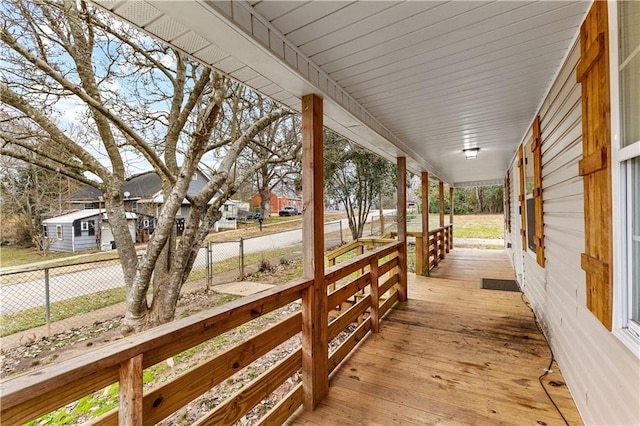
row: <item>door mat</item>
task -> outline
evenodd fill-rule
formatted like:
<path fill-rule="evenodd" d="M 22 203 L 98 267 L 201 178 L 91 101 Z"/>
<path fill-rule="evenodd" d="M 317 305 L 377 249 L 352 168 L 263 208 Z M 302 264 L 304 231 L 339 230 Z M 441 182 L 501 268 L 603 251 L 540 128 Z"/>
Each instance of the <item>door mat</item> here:
<path fill-rule="evenodd" d="M 493 279 L 487 278 L 481 278 L 481 287 L 482 289 L 507 291 L 520 292 L 520 289 L 516 280 Z"/>

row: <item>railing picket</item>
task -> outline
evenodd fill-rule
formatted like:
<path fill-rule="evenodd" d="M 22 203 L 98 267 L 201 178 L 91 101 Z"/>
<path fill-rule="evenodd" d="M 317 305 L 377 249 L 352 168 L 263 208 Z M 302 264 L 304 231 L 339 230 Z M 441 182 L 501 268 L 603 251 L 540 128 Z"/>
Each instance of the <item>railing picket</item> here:
<path fill-rule="evenodd" d="M 119 425 L 135 426 L 143 424 L 143 412 L 142 408 L 143 394 L 143 355 L 140 354 L 121 363 L 119 370 Z"/>
<path fill-rule="evenodd" d="M 370 315 L 372 323 L 372 331 L 377 334 L 379 331 L 379 291 L 378 293 L 379 287 L 378 264 L 379 261 L 378 258 L 373 258 L 371 261 L 369 268 L 370 268 L 370 282 L 371 300 Z"/>

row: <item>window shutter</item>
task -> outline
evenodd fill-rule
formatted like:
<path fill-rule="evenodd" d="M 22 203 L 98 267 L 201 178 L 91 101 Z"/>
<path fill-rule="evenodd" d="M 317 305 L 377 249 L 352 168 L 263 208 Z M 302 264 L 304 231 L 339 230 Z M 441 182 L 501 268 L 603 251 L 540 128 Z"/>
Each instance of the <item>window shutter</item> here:
<path fill-rule="evenodd" d="M 519 201 L 520 209 L 521 227 L 520 231 L 522 240 L 522 247 L 523 251 L 527 251 L 526 230 L 526 218 L 525 216 L 526 212 L 525 189 L 525 170 L 523 148 L 521 144 L 518 149 L 518 157 L 519 179 Z"/>
<path fill-rule="evenodd" d="M 544 248 L 544 234 L 543 211 L 542 184 L 542 169 L 541 146 L 542 142 L 541 138 L 540 119 L 538 115 L 533 124 L 533 133 L 532 150 L 534 166 L 534 186 L 533 190 L 535 213 L 535 234 L 536 258 L 537 262 L 541 267 L 545 267 Z"/>
<path fill-rule="evenodd" d="M 505 198 L 505 217 L 507 228 L 508 233 L 511 233 L 511 174 L 511 170 L 508 170 L 505 179 L 504 200 Z"/>
<path fill-rule="evenodd" d="M 610 264 L 612 256 L 611 201 L 610 148 L 610 112 L 607 2 L 595 1 L 580 29 L 581 58 L 577 68 L 577 80 L 582 84 L 582 136 L 583 157 L 579 164 L 579 173 L 583 177 L 584 195 L 585 251 L 581 257 L 581 268 L 586 271 L 587 303 L 588 308 L 610 331 L 612 323 L 612 269 Z"/>

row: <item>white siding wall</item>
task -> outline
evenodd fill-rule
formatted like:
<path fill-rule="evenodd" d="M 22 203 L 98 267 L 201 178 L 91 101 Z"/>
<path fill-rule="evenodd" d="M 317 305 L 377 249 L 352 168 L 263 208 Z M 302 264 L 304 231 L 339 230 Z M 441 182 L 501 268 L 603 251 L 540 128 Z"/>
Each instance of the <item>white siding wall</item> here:
<path fill-rule="evenodd" d="M 545 332 L 579 410 L 586 424 L 640 424 L 640 361 L 586 309 L 586 292 L 585 275 L 580 266 L 580 255 L 584 250 L 583 179 L 578 175 L 578 162 L 581 158 L 581 87 L 576 83 L 575 68 L 579 59 L 579 46 L 577 42 L 541 107 L 543 200 L 546 266 L 544 270 L 538 266 L 534 258 L 529 253 L 520 253 L 524 262 L 524 289 Z M 515 187 L 511 195 L 516 214 L 512 220 L 519 220 L 517 206 L 519 190 Z M 509 238 L 516 239 L 516 226 L 512 226 L 513 235 Z M 513 167 L 513 174 L 517 173 L 517 167 Z"/>

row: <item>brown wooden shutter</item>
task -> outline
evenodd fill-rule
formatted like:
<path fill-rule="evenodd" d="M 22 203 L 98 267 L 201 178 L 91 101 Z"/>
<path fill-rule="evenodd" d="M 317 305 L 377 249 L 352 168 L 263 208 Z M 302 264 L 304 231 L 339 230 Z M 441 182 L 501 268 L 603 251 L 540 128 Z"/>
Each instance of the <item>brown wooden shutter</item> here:
<path fill-rule="evenodd" d="M 526 218 L 525 216 L 526 212 L 525 189 L 525 168 L 523 151 L 523 147 L 521 144 L 518 149 L 518 155 L 519 181 L 519 199 L 520 209 L 521 227 L 520 231 L 522 240 L 522 247 L 523 251 L 527 251 L 526 228 Z"/>
<path fill-rule="evenodd" d="M 532 150 L 534 166 L 534 186 L 533 190 L 535 214 L 535 234 L 536 258 L 537 262 L 541 267 L 545 267 L 544 246 L 544 234 L 543 211 L 542 184 L 542 168 L 541 147 L 542 143 L 540 125 L 540 119 L 538 115 L 533 124 L 533 139 L 531 148 Z"/>
<path fill-rule="evenodd" d="M 505 179 L 504 197 L 505 201 L 505 217 L 507 228 L 508 233 L 512 233 L 511 226 L 511 170 L 508 170 Z"/>
<path fill-rule="evenodd" d="M 607 3 L 603 1 L 595 1 L 580 29 L 581 58 L 577 68 L 577 79 L 582 85 L 582 115 L 583 157 L 579 164 L 579 173 L 583 178 L 584 192 L 585 252 L 581 257 L 581 267 L 586 271 L 587 303 L 588 308 L 610 331 L 612 323 L 612 268 L 610 264 L 612 259 L 611 196 L 610 121 L 609 68 L 607 10 Z"/>

